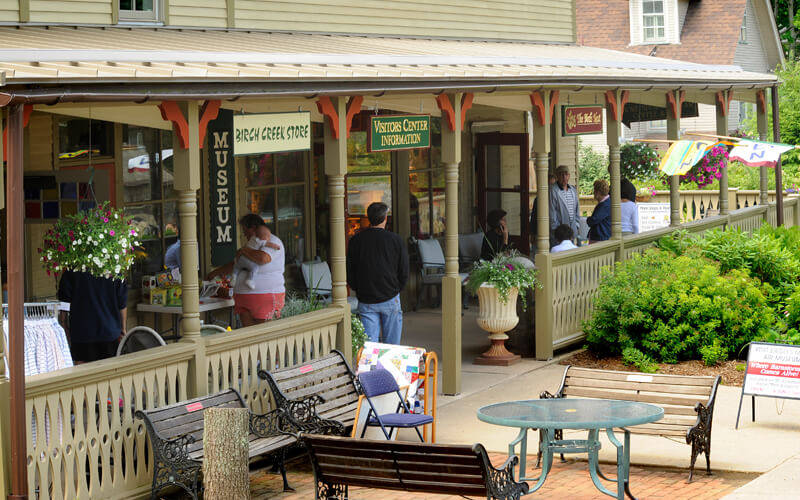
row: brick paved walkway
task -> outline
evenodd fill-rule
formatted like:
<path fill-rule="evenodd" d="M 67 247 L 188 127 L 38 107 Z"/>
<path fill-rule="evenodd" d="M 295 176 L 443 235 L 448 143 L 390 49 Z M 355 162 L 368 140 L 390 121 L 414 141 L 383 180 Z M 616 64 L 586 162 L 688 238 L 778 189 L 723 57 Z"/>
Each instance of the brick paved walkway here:
<path fill-rule="evenodd" d="M 633 466 L 631 470 L 631 490 L 640 500 L 663 499 L 677 500 L 681 499 L 708 500 L 721 498 L 755 478 L 758 474 L 719 472 L 707 477 L 704 472 L 697 472 L 692 483 L 687 483 L 688 471 L 680 470 Z M 606 499 L 612 498 L 597 491 L 589 477 L 587 461 L 569 461 L 564 465 L 556 459 L 544 486 L 537 492 L 526 498 L 545 498 L 579 500 Z M 296 492 L 283 493 L 280 475 L 269 472 L 268 468 L 251 472 L 251 490 L 253 500 L 277 499 L 282 500 L 306 500 L 314 498 L 313 475 L 307 458 L 301 457 L 288 463 L 288 479 Z M 463 500 L 460 496 L 411 493 L 359 488 L 350 488 L 350 500 L 404 500 L 408 499 Z M 616 474 L 614 465 L 601 465 L 601 469 L 608 475 Z M 492 462 L 499 465 L 506 457 L 500 454 L 491 454 Z M 528 464 L 535 464 L 534 456 L 529 459 Z M 532 469 L 528 475 L 535 475 Z"/>

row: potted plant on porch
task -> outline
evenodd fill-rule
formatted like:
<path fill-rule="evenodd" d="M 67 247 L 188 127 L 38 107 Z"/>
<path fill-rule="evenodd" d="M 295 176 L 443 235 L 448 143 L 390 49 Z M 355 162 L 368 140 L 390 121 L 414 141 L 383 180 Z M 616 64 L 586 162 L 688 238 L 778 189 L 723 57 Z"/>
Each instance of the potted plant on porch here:
<path fill-rule="evenodd" d="M 475 360 L 475 364 L 484 364 L 508 366 L 519 360 L 521 356 L 509 352 L 504 345 L 509 336 L 504 333 L 517 325 L 519 319 L 516 313 L 517 296 L 523 298 L 523 309 L 525 305 L 525 295 L 529 289 L 542 286 L 536 277 L 537 272 L 532 263 L 516 251 L 505 254 L 499 254 L 491 260 L 481 260 L 476 263 L 466 282 L 467 290 L 479 297 L 479 307 L 478 326 L 489 332 L 490 348 Z"/>

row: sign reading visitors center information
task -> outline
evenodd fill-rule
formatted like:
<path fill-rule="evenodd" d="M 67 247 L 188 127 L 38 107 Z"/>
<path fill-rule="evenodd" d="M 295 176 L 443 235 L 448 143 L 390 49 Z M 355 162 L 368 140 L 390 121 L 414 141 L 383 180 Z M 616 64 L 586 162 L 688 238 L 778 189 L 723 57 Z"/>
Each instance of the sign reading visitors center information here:
<path fill-rule="evenodd" d="M 234 152 L 235 156 L 270 153 L 309 150 L 311 146 L 311 125 L 309 112 L 292 112 L 286 113 L 250 114 L 234 116 L 233 138 Z"/>
<path fill-rule="evenodd" d="M 800 346 L 795 345 L 762 343 L 754 342 L 749 345 L 747 364 L 740 400 L 739 409 L 740 414 L 743 395 L 772 397 L 790 399 L 800 399 Z M 753 400 L 753 421 L 755 421 L 755 400 Z M 739 415 L 738 413 L 736 425 L 738 429 Z"/>
<path fill-rule="evenodd" d="M 603 106 L 562 106 L 562 131 L 564 136 L 595 134 L 601 134 L 603 131 Z"/>
<path fill-rule="evenodd" d="M 369 152 L 389 151 L 430 147 L 430 115 L 400 115 L 398 116 L 371 116 L 367 143 Z"/>

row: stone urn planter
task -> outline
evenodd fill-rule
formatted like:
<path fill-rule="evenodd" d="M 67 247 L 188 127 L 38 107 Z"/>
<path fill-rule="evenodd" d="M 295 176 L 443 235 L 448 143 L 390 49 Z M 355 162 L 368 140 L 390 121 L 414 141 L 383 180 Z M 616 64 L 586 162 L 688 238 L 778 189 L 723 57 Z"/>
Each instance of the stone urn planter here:
<path fill-rule="evenodd" d="M 505 304 L 501 301 L 498 292 L 494 286 L 484 283 L 478 288 L 477 293 L 479 300 L 479 313 L 477 321 L 479 327 L 489 332 L 490 348 L 475 360 L 475 364 L 484 365 L 508 366 L 519 361 L 521 356 L 512 353 L 505 348 L 505 341 L 509 338 L 505 332 L 515 327 L 519 320 L 516 311 L 518 288 L 513 288 L 509 291 L 508 300 Z"/>

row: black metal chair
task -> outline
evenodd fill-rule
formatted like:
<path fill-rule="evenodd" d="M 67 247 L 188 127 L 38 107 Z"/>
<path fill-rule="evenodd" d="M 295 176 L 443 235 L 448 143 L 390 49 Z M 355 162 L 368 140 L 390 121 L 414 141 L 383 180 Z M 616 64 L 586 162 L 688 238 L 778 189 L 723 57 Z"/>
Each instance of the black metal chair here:
<path fill-rule="evenodd" d="M 380 426 L 387 440 L 391 438 L 391 431 L 397 428 L 414 428 L 421 441 L 424 442 L 424 438 L 419 430 L 419 426 L 425 425 L 433 422 L 433 417 L 429 415 L 411 413 L 403 397 L 400 392 L 399 387 L 393 376 L 387 369 L 379 369 L 367 372 L 362 372 L 358 377 L 366 400 L 370 408 L 360 437 L 364 437 L 367 427 L 374 426 Z M 370 398 L 392 393 L 396 394 L 399 400 L 395 413 L 380 414 Z M 400 413 L 401 409 L 405 413 Z"/>

